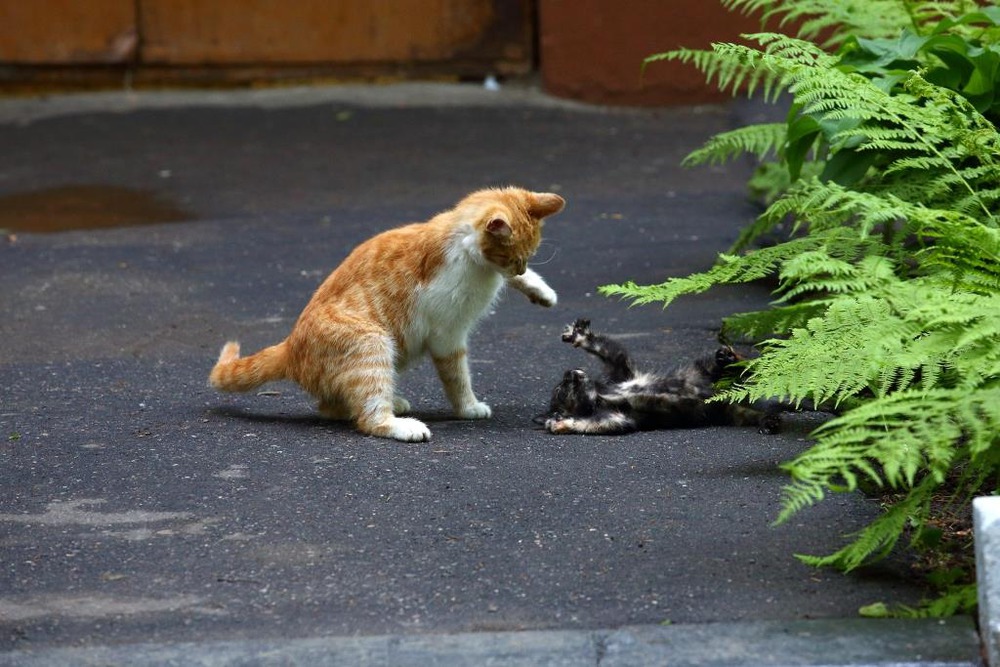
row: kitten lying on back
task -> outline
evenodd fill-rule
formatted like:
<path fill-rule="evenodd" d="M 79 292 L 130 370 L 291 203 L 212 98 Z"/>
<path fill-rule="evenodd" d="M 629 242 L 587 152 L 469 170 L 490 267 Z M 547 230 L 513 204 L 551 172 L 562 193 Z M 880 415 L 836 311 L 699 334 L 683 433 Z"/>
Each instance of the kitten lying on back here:
<path fill-rule="evenodd" d="M 320 414 L 332 419 L 351 419 L 363 433 L 406 441 L 427 441 L 431 436 L 428 426 L 416 419 L 395 416 L 409 411 L 409 402 L 395 394 L 395 374 L 429 353 L 457 417 L 472 419 L 491 417 L 491 409 L 473 394 L 467 360 L 467 338 L 473 326 L 491 305 L 505 283 L 524 293 L 534 303 L 553 307 L 558 295 L 526 263 L 539 247 L 543 219 L 562 210 L 565 202 L 559 195 L 508 188 L 477 191 L 427 222 L 408 225 L 379 234 L 357 247 L 316 291 L 286 340 L 243 359 L 237 342 L 227 343 L 210 375 L 211 386 L 224 391 L 249 391 L 270 380 L 292 379 L 318 398 Z"/>
<path fill-rule="evenodd" d="M 733 370 L 730 366 L 740 359 L 730 347 L 721 348 L 713 355 L 662 374 L 639 372 L 624 347 L 614 339 L 591 332 L 589 320 L 579 319 L 563 331 L 562 340 L 597 356 L 604 363 L 606 378 L 595 382 L 581 369 L 568 370 L 553 392 L 549 412 L 535 419 L 554 434 L 621 434 L 641 430 L 696 427 L 712 425 L 756 425 L 761 432 L 771 433 L 777 430 L 780 420 L 777 414 L 760 411 L 749 407 L 719 402 L 706 402 L 714 393 L 715 384 Z"/>

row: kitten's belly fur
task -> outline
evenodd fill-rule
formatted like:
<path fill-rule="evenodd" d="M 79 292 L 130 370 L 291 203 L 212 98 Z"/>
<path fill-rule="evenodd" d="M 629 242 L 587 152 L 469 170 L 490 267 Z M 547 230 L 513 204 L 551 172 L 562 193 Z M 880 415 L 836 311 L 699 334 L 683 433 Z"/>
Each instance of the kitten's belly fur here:
<path fill-rule="evenodd" d="M 414 296 L 413 309 L 408 325 L 403 332 L 402 348 L 397 358 L 397 370 L 402 370 L 416 362 L 427 352 L 434 356 L 443 356 L 465 349 L 469 332 L 495 301 L 504 281 L 502 276 L 494 270 L 479 266 L 457 263 L 448 265 L 437 275 L 425 285 L 418 288 Z"/>

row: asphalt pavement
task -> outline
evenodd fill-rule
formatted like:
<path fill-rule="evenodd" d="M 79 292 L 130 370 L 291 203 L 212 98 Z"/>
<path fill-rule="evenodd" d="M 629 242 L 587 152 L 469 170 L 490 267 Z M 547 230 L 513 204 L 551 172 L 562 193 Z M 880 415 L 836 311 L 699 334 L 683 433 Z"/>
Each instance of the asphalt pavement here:
<path fill-rule="evenodd" d="M 631 280 L 647 284 L 706 268 L 757 212 L 743 194 L 749 163 L 682 170 L 680 160 L 707 137 L 752 119 L 760 110 L 745 104 L 650 110 L 610 110 L 560 102 L 526 87 L 490 92 L 474 86 L 409 85 L 207 93 L 121 93 L 0 100 L 0 226 L 71 227 L 114 213 L 148 224 L 47 233 L 11 231 L 0 248 L 0 664 L 810 664 L 980 664 L 974 620 L 884 621 L 858 618 L 859 607 L 876 601 L 914 604 L 927 594 L 900 558 L 848 575 L 806 567 L 793 554 L 829 554 L 878 513 L 878 499 L 839 493 L 775 527 L 785 477 L 777 465 L 804 450 L 820 415 L 791 416 L 777 436 L 742 427 L 665 431 L 614 437 L 549 435 L 532 422 L 565 369 L 592 364 L 558 338 L 564 325 L 583 315 L 599 330 L 622 335 L 645 365 L 662 368 L 712 351 L 721 317 L 767 304 L 767 285 L 717 290 L 670 306 L 635 308 L 597 294 L 598 285 Z M 219 395 L 205 382 L 222 342 L 236 337 L 247 352 L 283 339 L 318 283 L 356 244 L 382 229 L 428 217 L 478 188 L 502 183 L 559 192 L 568 206 L 548 223 L 534 267 L 560 295 L 557 307 L 544 310 L 511 291 L 475 331 L 470 350 L 474 387 L 494 411 L 491 421 L 452 420 L 432 368 L 427 363 L 402 376 L 402 391 L 435 434 L 430 443 L 408 444 L 362 436 L 345 424 L 321 421 L 310 398 L 290 383 L 246 395 Z"/>

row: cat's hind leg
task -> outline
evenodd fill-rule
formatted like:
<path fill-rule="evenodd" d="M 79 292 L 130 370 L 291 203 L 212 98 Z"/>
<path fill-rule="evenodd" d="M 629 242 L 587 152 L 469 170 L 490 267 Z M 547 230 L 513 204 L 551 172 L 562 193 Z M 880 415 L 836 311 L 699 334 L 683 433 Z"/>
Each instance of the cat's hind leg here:
<path fill-rule="evenodd" d="M 348 408 L 342 403 L 328 399 L 323 399 L 319 404 L 318 409 L 320 413 L 324 418 L 337 421 L 351 420 L 351 414 Z M 408 400 L 399 396 L 393 396 L 393 413 L 396 415 L 402 415 L 411 411 L 411 406 Z"/>
<path fill-rule="evenodd" d="M 775 410 L 767 409 L 763 410 L 741 404 L 723 404 L 724 411 L 724 424 L 736 426 L 756 426 L 759 433 L 768 435 L 780 432 L 782 423 L 781 415 Z"/>
<path fill-rule="evenodd" d="M 346 421 L 351 419 L 351 414 L 348 408 L 343 403 L 327 398 L 319 400 L 318 411 L 323 418 L 336 421 Z"/>
<path fill-rule="evenodd" d="M 633 418 L 623 413 L 615 411 L 601 411 L 593 415 L 584 417 L 553 417 L 548 419 L 545 424 L 546 429 L 551 433 L 556 434 L 617 435 L 629 433 L 637 431 L 637 424 Z"/>
<path fill-rule="evenodd" d="M 395 345 L 391 336 L 375 331 L 360 333 L 354 328 L 348 332 L 336 332 L 328 325 L 327 335 L 333 335 L 336 345 L 312 354 L 308 367 L 318 369 L 320 374 L 309 388 L 320 397 L 320 408 L 324 415 L 337 416 L 346 415 L 353 419 L 358 429 L 366 434 L 409 442 L 429 441 L 431 434 L 427 426 L 418 419 L 395 416 Z"/>

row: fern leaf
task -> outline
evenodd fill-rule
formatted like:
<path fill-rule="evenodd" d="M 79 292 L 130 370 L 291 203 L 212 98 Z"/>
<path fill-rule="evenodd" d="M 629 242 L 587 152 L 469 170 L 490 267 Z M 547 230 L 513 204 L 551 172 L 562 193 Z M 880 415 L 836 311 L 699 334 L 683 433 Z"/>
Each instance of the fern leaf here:
<path fill-rule="evenodd" d="M 787 126 L 783 123 L 748 126 L 735 130 L 714 135 L 707 143 L 687 156 L 683 162 L 683 166 L 723 163 L 741 154 L 750 154 L 761 160 L 771 154 L 776 154 L 785 140 Z"/>
<path fill-rule="evenodd" d="M 928 513 L 930 497 L 937 485 L 932 479 L 928 478 L 910 492 L 907 497 L 894 505 L 860 532 L 854 535 L 854 541 L 833 554 L 822 557 L 799 555 L 800 560 L 811 566 L 832 566 L 847 572 L 855 569 L 865 563 L 888 555 L 896 545 L 907 524 L 916 518 L 924 516 Z"/>
<path fill-rule="evenodd" d="M 776 303 L 786 303 L 808 294 L 843 294 L 873 291 L 893 280 L 895 276 L 893 262 L 879 255 L 870 255 L 855 263 L 830 255 L 825 247 L 815 251 L 807 252 L 784 264 L 779 273 L 781 298 Z"/>
<path fill-rule="evenodd" d="M 723 5 L 731 10 L 750 14 L 761 13 L 761 24 L 776 18 L 782 27 L 796 25 L 796 36 L 808 39 L 826 36 L 825 47 L 841 43 L 848 35 L 872 38 L 892 38 L 897 36 L 901 26 L 913 26 L 918 34 L 926 24 L 939 21 L 941 16 L 958 16 L 970 10 L 962 1 L 942 2 L 900 2 L 896 0 L 798 0 L 722 0 Z"/>
<path fill-rule="evenodd" d="M 726 340 L 748 339 L 757 342 L 770 337 L 786 335 L 796 328 L 804 326 L 807 321 L 821 315 L 828 305 L 825 301 L 815 300 L 774 307 L 764 311 L 753 312 L 731 315 L 723 320 L 721 336 Z"/>
<path fill-rule="evenodd" d="M 862 616 L 877 618 L 903 618 L 907 619 L 924 618 L 944 618 L 960 614 L 973 614 L 978 604 L 978 594 L 976 584 L 961 585 L 951 586 L 936 598 L 923 601 L 916 607 L 905 605 L 887 605 L 883 603 L 876 603 L 862 608 L 859 612 Z"/>
<path fill-rule="evenodd" d="M 749 401 L 778 398 L 798 403 L 808 399 L 819 405 L 831 400 L 837 403 L 875 386 L 881 371 L 883 358 L 894 353 L 914 331 L 884 300 L 867 294 L 840 297 L 832 301 L 822 316 L 810 320 L 805 327 L 794 329 L 788 338 L 768 341 L 763 355 L 748 364 L 750 379 L 724 393 L 726 400 Z"/>
<path fill-rule="evenodd" d="M 745 88 L 748 96 L 752 96 L 758 87 L 763 87 L 765 100 L 774 100 L 782 89 L 777 75 L 761 65 L 761 54 L 753 49 L 731 45 L 733 49 L 727 49 L 725 45 L 713 45 L 713 50 L 701 50 L 684 48 L 652 55 L 644 59 L 642 67 L 643 71 L 654 63 L 675 61 L 693 65 L 704 74 L 708 83 L 715 81 L 718 88 L 724 91 L 729 90 L 734 95 Z"/>
<path fill-rule="evenodd" d="M 755 281 L 774 274 L 778 267 L 791 258 L 810 249 L 826 244 L 836 247 L 841 244 L 850 244 L 850 240 L 837 229 L 828 234 L 819 234 L 794 240 L 769 248 L 763 248 L 746 255 L 720 255 L 716 264 L 708 271 L 681 278 L 672 278 L 658 285 L 642 286 L 629 282 L 617 285 L 608 285 L 598 288 L 604 296 L 616 296 L 632 300 L 635 305 L 643 305 L 655 302 L 662 302 L 664 308 L 681 295 L 702 293 L 716 285 L 745 283 Z"/>

